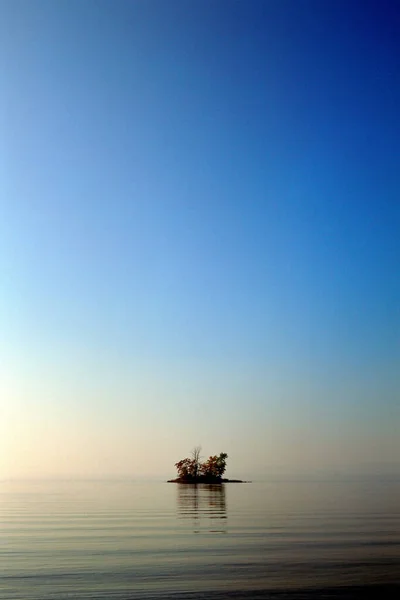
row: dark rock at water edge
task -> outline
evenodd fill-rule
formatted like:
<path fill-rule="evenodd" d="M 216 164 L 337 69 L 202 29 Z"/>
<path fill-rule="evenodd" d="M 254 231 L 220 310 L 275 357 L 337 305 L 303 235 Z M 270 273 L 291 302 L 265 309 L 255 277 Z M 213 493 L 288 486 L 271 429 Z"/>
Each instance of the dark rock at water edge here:
<path fill-rule="evenodd" d="M 218 479 L 202 477 L 195 478 L 197 479 L 191 478 L 190 479 L 180 478 L 172 479 L 167 481 L 168 483 L 191 484 L 211 484 L 218 485 L 226 483 L 251 483 L 250 481 L 246 481 L 235 479 Z"/>

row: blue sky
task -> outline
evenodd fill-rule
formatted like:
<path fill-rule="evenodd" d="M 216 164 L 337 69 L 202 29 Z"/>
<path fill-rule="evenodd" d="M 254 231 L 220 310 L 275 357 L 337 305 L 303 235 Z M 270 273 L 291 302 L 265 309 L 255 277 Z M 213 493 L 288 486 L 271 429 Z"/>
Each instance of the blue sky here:
<path fill-rule="evenodd" d="M 399 110 L 399 12 L 395 2 L 289 1 L 277 2 L 16 1 L 1 4 L 1 98 L 0 354 L 3 406 L 3 476 L 161 474 L 194 444 L 202 443 L 206 452 L 228 451 L 239 474 L 328 470 L 398 470 L 399 380 Z"/>

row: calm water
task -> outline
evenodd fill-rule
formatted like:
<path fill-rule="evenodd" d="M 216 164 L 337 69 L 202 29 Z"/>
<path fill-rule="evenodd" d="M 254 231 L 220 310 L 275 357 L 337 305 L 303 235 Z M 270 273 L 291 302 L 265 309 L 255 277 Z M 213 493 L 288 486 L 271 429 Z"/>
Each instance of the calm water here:
<path fill-rule="evenodd" d="M 283 597 L 282 590 L 289 590 L 289 597 L 298 597 L 294 589 L 313 597 L 313 589 L 347 590 L 346 586 L 366 586 L 374 584 L 400 584 L 400 483 L 278 483 L 228 484 L 221 486 L 182 486 L 164 483 L 107 482 L 17 483 L 0 483 L 0 597 L 5 600 L 61 599 L 193 598 L 252 598 Z"/>

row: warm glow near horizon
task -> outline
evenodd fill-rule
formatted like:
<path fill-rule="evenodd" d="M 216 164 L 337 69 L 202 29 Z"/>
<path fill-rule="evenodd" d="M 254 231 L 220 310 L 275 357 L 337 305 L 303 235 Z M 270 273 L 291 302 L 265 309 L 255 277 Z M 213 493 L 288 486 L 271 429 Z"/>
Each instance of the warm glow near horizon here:
<path fill-rule="evenodd" d="M 27 381 L 12 392 L 2 389 L 2 397 L 11 399 L 2 406 L 1 453 L 0 478 L 95 477 L 166 477 L 174 475 L 174 462 L 188 454 L 193 446 L 200 442 L 204 456 L 222 451 L 229 452 L 228 472 L 231 476 L 264 478 L 273 477 L 396 474 L 396 467 L 393 458 L 398 442 L 394 425 L 389 422 L 378 422 L 379 415 L 372 415 L 369 421 L 359 421 L 357 410 L 352 406 L 321 409 L 315 394 L 323 392 L 304 385 L 293 388 L 282 381 L 259 381 L 246 399 L 248 381 L 235 374 L 223 395 L 223 382 L 214 379 L 215 393 L 207 388 L 203 401 L 200 383 L 198 391 L 192 391 L 190 404 L 185 401 L 188 391 L 176 372 L 153 382 L 144 376 L 128 380 L 113 389 L 101 388 L 104 374 L 99 374 L 97 389 L 83 388 L 79 396 L 73 395 L 75 386 L 64 380 L 62 386 L 56 382 Z M 264 392 L 267 402 L 259 402 Z"/>

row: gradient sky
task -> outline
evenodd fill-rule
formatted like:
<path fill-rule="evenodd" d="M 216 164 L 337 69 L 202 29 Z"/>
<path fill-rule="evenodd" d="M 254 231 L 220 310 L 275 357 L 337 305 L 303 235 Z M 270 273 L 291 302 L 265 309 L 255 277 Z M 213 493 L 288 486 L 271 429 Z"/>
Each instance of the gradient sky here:
<path fill-rule="evenodd" d="M 400 276 L 399 158 L 400 154 L 399 3 L 381 1 L 220 1 L 2 0 L 0 11 L 1 95 L 0 196 L 0 477 L 173 476 L 173 464 L 200 443 L 206 454 L 228 451 L 229 475 L 248 477 L 311 473 L 400 473 Z"/>

